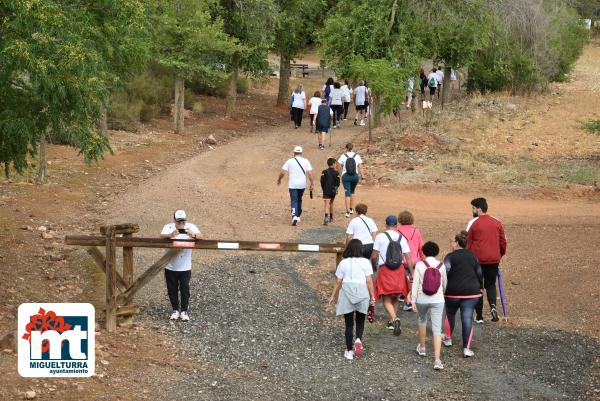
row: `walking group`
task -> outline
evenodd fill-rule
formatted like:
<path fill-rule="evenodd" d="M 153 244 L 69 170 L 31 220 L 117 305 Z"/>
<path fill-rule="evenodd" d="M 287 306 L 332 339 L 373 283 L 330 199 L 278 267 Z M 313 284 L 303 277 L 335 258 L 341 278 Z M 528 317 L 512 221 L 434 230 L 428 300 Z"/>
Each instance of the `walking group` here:
<path fill-rule="evenodd" d="M 418 337 L 416 353 L 424 358 L 427 354 L 426 341 L 426 328 L 430 321 L 433 338 L 434 370 L 444 369 L 441 357 L 442 344 L 450 348 L 453 344 L 453 334 L 456 323 L 456 313 L 460 311 L 463 357 L 472 357 L 473 323 L 483 324 L 483 294 L 485 290 L 490 310 L 491 321 L 496 322 L 499 318 L 496 302 L 496 278 L 499 272 L 499 262 L 506 252 L 506 240 L 502 223 L 487 213 L 488 207 L 486 199 L 477 197 L 471 201 L 473 217 L 466 229 L 459 232 L 450 239 L 452 251 L 443 258 L 439 258 L 440 250 L 439 245 L 431 241 L 423 242 L 421 232 L 414 224 L 414 215 L 408 211 L 401 212 L 398 216 L 390 215 L 385 220 L 385 230 L 379 233 L 376 223 L 366 215 L 368 207 L 361 203 L 356 206 L 357 216 L 349 222 L 346 232 L 346 245 L 342 260 L 337 267 L 335 284 L 329 302 L 336 305 L 336 315 L 344 315 L 346 349 L 343 356 L 350 360 L 363 355 L 365 318 L 373 322 L 374 304 L 381 302 L 387 316 L 387 328 L 397 336 L 401 334 L 401 321 L 398 313 L 400 302 L 404 302 L 404 310 L 416 312 L 418 323 Z"/>

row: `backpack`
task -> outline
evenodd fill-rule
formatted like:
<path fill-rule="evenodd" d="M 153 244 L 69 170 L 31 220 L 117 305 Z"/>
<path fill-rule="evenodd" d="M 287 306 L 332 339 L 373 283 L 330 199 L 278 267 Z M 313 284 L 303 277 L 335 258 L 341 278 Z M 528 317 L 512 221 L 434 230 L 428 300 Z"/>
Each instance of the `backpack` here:
<path fill-rule="evenodd" d="M 354 158 L 356 154 L 355 155 L 351 157 L 347 154 L 344 155 L 348 158 L 347 159 L 345 163 L 346 173 L 351 176 L 355 175 L 357 171 L 356 172 L 357 168 L 356 162 Z"/>
<path fill-rule="evenodd" d="M 331 85 L 326 85 L 324 93 L 325 93 L 325 97 L 328 98 L 330 95 L 331 89 Z"/>
<path fill-rule="evenodd" d="M 436 78 L 432 77 L 431 77 L 428 82 L 428 86 L 430 87 L 434 87 L 437 86 L 437 82 Z"/>
<path fill-rule="evenodd" d="M 384 264 L 391 270 L 395 270 L 401 266 L 403 261 L 403 254 L 402 247 L 400 243 L 402 236 L 400 233 L 397 241 L 393 241 L 389 233 L 385 232 L 384 233 L 390 241 L 387 248 L 385 262 Z"/>
<path fill-rule="evenodd" d="M 426 269 L 423 278 L 423 282 L 422 289 L 424 294 L 431 296 L 437 293 L 441 284 L 441 276 L 440 269 L 443 264 L 441 261 L 437 267 L 431 267 L 426 260 L 423 260 L 424 265 L 425 263 Z"/>

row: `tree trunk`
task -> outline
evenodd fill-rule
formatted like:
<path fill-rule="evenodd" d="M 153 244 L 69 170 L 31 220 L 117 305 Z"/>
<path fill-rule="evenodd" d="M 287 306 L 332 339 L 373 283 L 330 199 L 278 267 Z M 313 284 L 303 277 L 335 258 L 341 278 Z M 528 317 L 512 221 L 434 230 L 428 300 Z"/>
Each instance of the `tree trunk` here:
<path fill-rule="evenodd" d="M 174 116 L 175 134 L 184 134 L 184 92 L 185 88 L 184 83 L 184 79 L 181 75 L 176 75 L 175 80 L 174 95 L 175 103 Z"/>
<path fill-rule="evenodd" d="M 442 88 L 442 109 L 444 105 L 448 103 L 450 92 L 450 83 L 451 67 L 445 65 L 444 70 L 444 76 Z"/>
<path fill-rule="evenodd" d="M 37 183 L 41 185 L 45 183 L 46 173 L 46 134 L 44 133 L 39 140 L 39 147 L 38 168 L 38 172 Z"/>
<path fill-rule="evenodd" d="M 373 101 L 371 106 L 371 111 L 373 114 L 373 123 L 374 127 L 378 127 L 380 124 L 381 119 L 380 104 L 380 97 L 377 93 L 372 97 Z M 374 114 L 373 112 L 374 109 Z"/>
<path fill-rule="evenodd" d="M 284 55 L 280 55 L 280 75 L 278 95 L 277 102 L 277 106 L 285 106 L 289 105 L 290 95 L 289 83 L 290 81 L 290 58 Z"/>
<path fill-rule="evenodd" d="M 229 87 L 226 102 L 226 109 L 225 114 L 228 118 L 234 115 L 236 107 L 237 91 L 237 84 L 239 71 L 240 57 L 239 53 L 234 53 L 232 57 L 232 61 L 231 68 L 229 76 Z"/>
<path fill-rule="evenodd" d="M 105 105 L 104 103 L 100 105 L 100 119 L 98 123 L 98 130 L 105 136 L 107 136 L 108 127 L 107 120 L 107 110 Z M 108 103 L 108 100 L 106 100 L 106 103 Z"/>
<path fill-rule="evenodd" d="M 388 36 L 388 38 L 391 33 L 395 20 L 395 18 L 397 10 L 397 0 L 394 0 L 392 7 L 390 19 L 387 34 Z"/>

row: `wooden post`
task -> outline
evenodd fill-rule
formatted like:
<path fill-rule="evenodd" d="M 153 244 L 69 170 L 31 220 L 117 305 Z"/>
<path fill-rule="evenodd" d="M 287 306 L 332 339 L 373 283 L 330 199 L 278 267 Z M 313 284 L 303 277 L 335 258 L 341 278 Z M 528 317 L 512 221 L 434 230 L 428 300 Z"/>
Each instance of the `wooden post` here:
<path fill-rule="evenodd" d="M 123 279 L 127 288 L 129 288 L 133 283 L 134 270 L 133 253 L 133 247 L 123 247 Z M 123 237 L 126 238 L 131 238 L 133 234 L 124 234 Z"/>
<path fill-rule="evenodd" d="M 106 328 L 108 332 L 114 332 L 116 329 L 116 272 L 116 242 L 115 227 L 113 225 L 107 229 L 106 240 L 106 287 Z"/>

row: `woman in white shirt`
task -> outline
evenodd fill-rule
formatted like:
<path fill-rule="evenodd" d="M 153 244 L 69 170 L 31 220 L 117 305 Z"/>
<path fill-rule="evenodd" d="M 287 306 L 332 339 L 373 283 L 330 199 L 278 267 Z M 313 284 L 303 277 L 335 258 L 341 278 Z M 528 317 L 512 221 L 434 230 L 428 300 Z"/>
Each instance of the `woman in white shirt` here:
<path fill-rule="evenodd" d="M 301 127 L 303 112 L 306 107 L 306 96 L 301 83 L 296 88 L 292 94 L 291 104 L 292 110 L 292 116 L 294 123 L 294 127 L 297 128 Z"/>
<path fill-rule="evenodd" d="M 361 255 L 363 251 L 361 242 L 357 239 L 353 239 L 347 245 L 343 254 L 344 259 L 339 264 L 336 271 L 336 282 L 329 301 L 330 306 L 336 302 L 336 315 L 344 315 L 345 323 L 345 332 L 346 350 L 343 357 L 350 360 L 355 357 L 360 357 L 363 351 L 362 340 L 364 329 L 364 321 L 370 305 L 374 305 L 375 299 L 373 295 L 372 268 L 371 263 Z M 356 318 L 356 334 L 354 342 L 354 322 Z"/>
<path fill-rule="evenodd" d="M 356 239 L 360 240 L 363 246 L 363 256 L 369 260 L 370 260 L 373 249 L 373 245 L 378 229 L 375 221 L 366 215 L 368 208 L 366 204 L 360 203 L 356 205 L 357 217 L 353 218 L 348 225 L 346 232 L 346 243 L 349 243 L 352 239 Z"/>
<path fill-rule="evenodd" d="M 318 112 L 318 108 L 321 104 L 321 95 L 319 91 L 316 91 L 310 99 L 308 103 L 309 105 L 310 128 L 310 133 L 314 132 L 315 126 L 315 116 L 316 116 Z"/>
<path fill-rule="evenodd" d="M 348 80 L 344 80 L 344 85 L 341 86 L 342 93 L 343 107 L 343 120 L 347 120 L 347 117 L 350 106 L 352 93 L 353 92 L 348 82 Z"/>
<path fill-rule="evenodd" d="M 354 193 L 357 185 L 360 179 L 361 175 L 364 177 L 361 165 L 363 164 L 361 157 L 353 151 L 353 143 L 346 143 L 346 152 L 339 157 L 338 163 L 341 168 L 342 183 L 344 188 L 346 212 L 345 217 L 349 218 L 354 212 L 353 204 L 354 200 Z M 355 168 L 355 171 L 348 171 L 350 170 L 347 165 L 348 159 L 353 159 Z"/>
<path fill-rule="evenodd" d="M 443 323 L 444 307 L 445 303 L 444 294 L 447 284 L 447 280 L 446 269 L 443 263 L 437 260 L 436 257 L 439 253 L 439 247 L 435 242 L 428 241 L 423 245 L 422 249 L 425 259 L 415 264 L 412 288 L 413 310 L 417 310 L 419 322 L 418 324 L 419 342 L 415 351 L 421 356 L 426 356 L 425 343 L 427 322 L 429 317 L 431 318 L 435 360 L 434 369 L 441 370 L 444 366 L 440 358 L 442 341 L 441 332 Z M 439 272 L 439 284 L 435 283 L 424 283 L 427 269 L 437 269 Z M 437 284 L 437 292 L 435 288 L 430 288 L 432 284 Z"/>
<path fill-rule="evenodd" d="M 330 106 L 334 113 L 334 118 L 333 120 L 334 124 L 333 128 L 338 128 L 342 117 L 343 109 L 343 98 L 342 100 L 343 94 L 341 88 L 340 82 L 334 82 L 333 89 L 330 96 Z"/>

